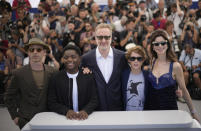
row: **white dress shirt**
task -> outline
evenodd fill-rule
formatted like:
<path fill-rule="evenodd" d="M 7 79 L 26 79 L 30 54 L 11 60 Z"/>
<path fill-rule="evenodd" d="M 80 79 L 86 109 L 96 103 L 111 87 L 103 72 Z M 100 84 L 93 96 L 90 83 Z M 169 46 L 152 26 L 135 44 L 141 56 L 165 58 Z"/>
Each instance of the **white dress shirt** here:
<path fill-rule="evenodd" d="M 101 55 L 97 47 L 96 52 L 96 56 L 97 64 L 99 68 L 100 69 L 103 76 L 107 84 L 111 76 L 113 69 L 113 58 L 114 60 L 113 55 L 113 51 L 111 47 L 110 48 L 109 53 L 107 57 L 105 58 L 102 56 Z"/>
<path fill-rule="evenodd" d="M 76 88 L 78 88 L 77 84 L 77 80 L 76 80 L 78 73 L 78 72 L 75 74 L 71 74 L 67 73 L 67 75 L 68 77 L 73 79 L 73 92 L 71 93 L 73 93 L 72 97 L 73 103 L 73 110 L 76 112 L 78 112 L 78 89 Z"/>

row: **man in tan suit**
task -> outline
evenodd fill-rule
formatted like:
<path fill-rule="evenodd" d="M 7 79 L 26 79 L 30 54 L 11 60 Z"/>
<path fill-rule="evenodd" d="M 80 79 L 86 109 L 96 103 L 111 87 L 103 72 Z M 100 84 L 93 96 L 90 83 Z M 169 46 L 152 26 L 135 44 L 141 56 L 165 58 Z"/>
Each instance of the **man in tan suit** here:
<path fill-rule="evenodd" d="M 5 94 L 5 103 L 12 118 L 16 125 L 18 125 L 20 129 L 28 122 L 30 121 L 33 116 L 37 113 L 41 112 L 46 111 L 47 107 L 47 92 L 48 82 L 51 75 L 55 70 L 54 68 L 48 66 L 43 64 L 42 60 L 49 48 L 43 41 L 37 38 L 32 38 L 29 42 L 25 47 L 25 49 L 27 52 L 30 60 L 29 64 L 25 66 L 14 71 L 13 71 L 10 85 L 9 85 L 7 90 Z"/>

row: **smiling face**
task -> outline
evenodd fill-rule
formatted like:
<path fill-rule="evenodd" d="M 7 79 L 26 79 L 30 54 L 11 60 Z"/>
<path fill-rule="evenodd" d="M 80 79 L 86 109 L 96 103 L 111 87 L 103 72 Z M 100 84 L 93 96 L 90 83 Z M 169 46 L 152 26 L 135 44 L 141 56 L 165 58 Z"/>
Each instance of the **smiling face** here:
<path fill-rule="evenodd" d="M 139 54 L 135 52 L 132 52 L 129 58 L 128 57 L 128 61 L 130 65 L 132 70 L 141 70 L 141 67 L 144 61 L 143 57 Z"/>
<path fill-rule="evenodd" d="M 167 40 L 166 40 L 161 36 L 157 36 L 159 37 L 156 37 L 155 41 L 152 42 L 153 46 L 152 46 L 154 51 L 158 54 L 156 55 L 161 55 L 166 54 L 167 48 L 168 50 L 168 45 L 166 44 L 168 44 Z"/>
<path fill-rule="evenodd" d="M 109 50 L 111 44 L 112 38 L 112 31 L 111 33 L 110 29 L 106 28 L 99 28 L 96 32 L 96 38 L 95 36 L 97 44 L 99 49 L 100 50 L 104 51 Z"/>
<path fill-rule="evenodd" d="M 73 74 L 77 73 L 78 72 L 78 68 L 80 64 L 80 57 L 75 50 L 71 49 L 65 51 L 63 56 L 62 58 L 64 65 L 65 63 L 66 70 L 68 73 Z"/>

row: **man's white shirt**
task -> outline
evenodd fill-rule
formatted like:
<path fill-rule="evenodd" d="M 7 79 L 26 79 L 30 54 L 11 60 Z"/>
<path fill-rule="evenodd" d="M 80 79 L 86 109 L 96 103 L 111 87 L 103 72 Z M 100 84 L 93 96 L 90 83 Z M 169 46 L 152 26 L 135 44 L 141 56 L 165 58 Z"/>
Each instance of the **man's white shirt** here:
<path fill-rule="evenodd" d="M 77 109 L 79 109 L 78 106 L 78 89 L 77 82 L 76 77 L 77 79 L 78 72 L 75 74 L 71 74 L 67 73 L 67 75 L 68 77 L 73 79 L 73 89 L 72 94 L 73 106 L 73 110 L 76 112 L 80 111 Z"/>
<path fill-rule="evenodd" d="M 112 73 L 113 69 L 113 63 L 114 57 L 112 48 L 110 47 L 109 53 L 107 57 L 105 58 L 102 56 L 101 55 L 97 47 L 96 52 L 96 58 L 97 64 L 106 82 L 107 83 L 108 83 Z"/>

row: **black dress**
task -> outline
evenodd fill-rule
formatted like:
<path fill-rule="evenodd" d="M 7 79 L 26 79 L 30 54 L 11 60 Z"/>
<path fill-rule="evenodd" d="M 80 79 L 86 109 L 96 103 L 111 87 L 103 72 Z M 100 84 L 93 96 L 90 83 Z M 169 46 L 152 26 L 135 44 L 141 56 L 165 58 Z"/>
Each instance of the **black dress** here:
<path fill-rule="evenodd" d="M 176 79 L 175 81 L 172 77 L 173 63 L 172 61 L 170 64 L 169 72 L 165 74 L 164 74 L 158 78 L 158 84 L 157 82 L 157 78 L 154 76 L 152 72 L 150 72 L 148 76 L 149 86 L 148 90 L 149 90 L 147 101 L 148 106 L 148 110 L 178 110 L 178 108 L 176 100 L 176 94 L 175 92 L 177 88 Z"/>

